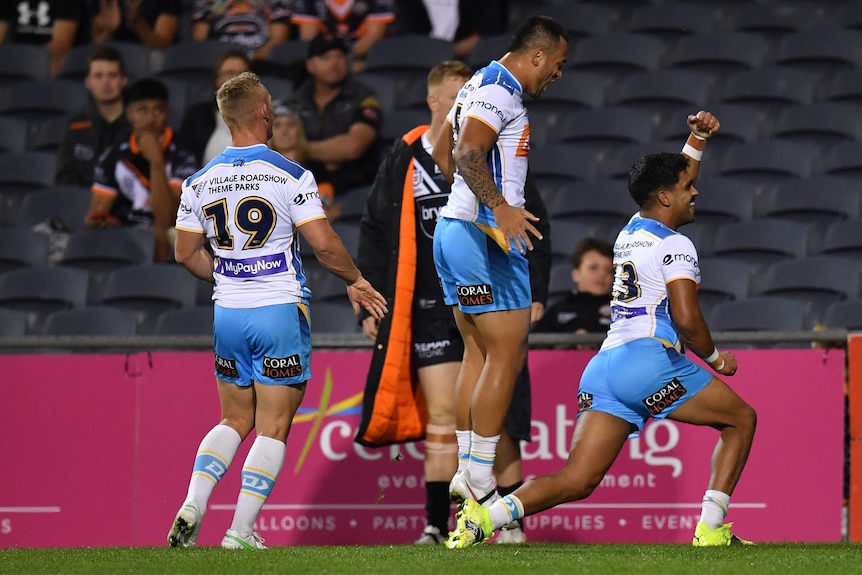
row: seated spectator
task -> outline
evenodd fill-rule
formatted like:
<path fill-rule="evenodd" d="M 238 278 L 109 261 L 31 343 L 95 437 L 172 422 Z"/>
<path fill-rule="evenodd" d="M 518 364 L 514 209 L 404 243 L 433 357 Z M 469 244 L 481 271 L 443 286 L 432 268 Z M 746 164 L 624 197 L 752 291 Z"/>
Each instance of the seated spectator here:
<path fill-rule="evenodd" d="M 87 0 L 4 0 L 0 5 L 0 43 L 20 43 L 46 45 L 51 55 L 51 76 L 54 77 L 61 71 L 65 57 L 73 46 L 89 42 L 89 30 L 79 23 L 87 21 Z"/>
<path fill-rule="evenodd" d="M 129 139 L 111 147 L 99 158 L 94 174 L 93 193 L 90 209 L 86 217 L 86 226 L 94 228 L 124 226 L 138 226 L 152 229 L 155 237 L 155 261 L 167 260 L 171 254 L 169 234 L 175 223 L 182 181 L 197 170 L 193 155 L 177 147 L 173 140 L 173 133 L 169 125 L 168 90 L 160 81 L 147 78 L 133 83 L 128 89 L 126 99 L 126 114 L 133 131 Z"/>
<path fill-rule="evenodd" d="M 324 202 L 333 200 L 348 190 L 370 184 L 374 179 L 378 167 L 377 144 L 382 115 L 378 98 L 373 89 L 352 78 L 349 74 L 347 60 L 349 48 L 340 38 L 328 34 L 316 36 L 309 44 L 306 65 L 309 76 L 296 90 L 287 105 L 298 113 L 308 140 L 309 157 L 306 166 L 315 176 Z"/>
<path fill-rule="evenodd" d="M 97 158 L 109 147 L 127 137 L 131 127 L 124 113 L 123 91 L 127 81 L 122 56 L 111 47 L 96 47 L 88 58 L 87 71 L 84 83 L 89 93 L 89 100 L 85 109 L 71 118 L 59 149 L 55 181 L 58 185 L 91 186 Z"/>
<path fill-rule="evenodd" d="M 173 43 L 178 35 L 180 18 L 182 9 L 181 3 L 174 0 L 98 0 L 99 9 L 92 19 L 92 29 L 91 33 L 93 42 L 120 41 L 141 43 L 155 50 L 163 50 Z"/>
<path fill-rule="evenodd" d="M 222 84 L 242 73 L 250 70 L 251 62 L 244 52 L 237 50 L 229 50 L 218 59 L 213 77 L 214 89 L 212 98 L 189 106 L 185 113 L 178 137 L 180 144 L 194 155 L 201 168 L 219 154 L 231 143 L 230 133 L 219 112 L 216 104 L 215 93 Z"/>
<path fill-rule="evenodd" d="M 287 41 L 290 37 L 290 21 L 292 13 L 292 0 L 193 0 L 191 37 L 195 40 L 215 39 L 240 44 L 246 48 L 251 59 L 265 60 L 274 45 Z"/>
<path fill-rule="evenodd" d="M 599 333 L 608 331 L 611 317 L 610 296 L 613 279 L 613 248 L 609 243 L 593 238 L 584 238 L 576 247 L 571 257 L 572 267 L 572 279 L 577 289 L 549 307 L 545 315 L 532 329 L 536 332 L 565 333 Z"/>
<path fill-rule="evenodd" d="M 336 0 L 297 0 L 295 13 L 291 22 L 298 26 L 298 32 L 300 40 L 309 40 L 322 33 L 332 34 L 353 47 L 353 71 L 358 72 L 362 70 L 369 50 L 372 45 L 387 34 L 388 28 L 395 20 L 392 0 L 370 0 L 361 3 L 347 2 Z"/>

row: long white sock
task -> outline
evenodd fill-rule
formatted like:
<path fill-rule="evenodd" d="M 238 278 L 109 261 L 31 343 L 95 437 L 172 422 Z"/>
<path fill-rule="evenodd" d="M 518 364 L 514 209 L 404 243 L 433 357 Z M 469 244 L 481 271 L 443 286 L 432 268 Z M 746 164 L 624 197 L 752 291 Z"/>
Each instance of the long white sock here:
<path fill-rule="evenodd" d="M 471 447 L 471 438 L 472 430 L 456 430 L 456 434 L 458 449 L 458 471 L 465 471 L 469 462 Z"/>
<path fill-rule="evenodd" d="M 513 521 L 522 519 L 524 516 L 524 509 L 523 504 L 519 498 L 513 494 L 509 494 L 496 502 L 489 507 L 489 511 L 493 525 L 495 530 L 507 525 Z"/>
<path fill-rule="evenodd" d="M 239 494 L 231 528 L 239 532 L 242 537 L 249 537 L 252 533 L 255 521 L 263 505 L 270 494 L 283 465 L 285 458 L 286 444 L 272 437 L 258 436 L 255 440 L 244 463 L 242 473 L 242 486 Z"/>
<path fill-rule="evenodd" d="M 477 488 L 484 493 L 489 492 L 495 488 L 495 481 L 493 475 L 493 465 L 495 457 L 497 444 L 501 435 L 490 437 L 484 437 L 472 432 L 471 439 L 470 460 L 468 466 L 469 476 L 471 485 Z"/>
<path fill-rule="evenodd" d="M 709 529 L 714 529 L 722 525 L 729 506 L 730 496 L 722 492 L 714 490 L 707 490 L 702 501 L 702 510 L 700 520 L 706 524 Z"/>
<path fill-rule="evenodd" d="M 206 510 L 208 501 L 214 489 L 230 465 L 242 440 L 239 434 L 230 426 L 219 424 L 209 431 L 200 443 L 195 460 L 187 495 L 186 502 L 193 502 L 203 515 Z"/>

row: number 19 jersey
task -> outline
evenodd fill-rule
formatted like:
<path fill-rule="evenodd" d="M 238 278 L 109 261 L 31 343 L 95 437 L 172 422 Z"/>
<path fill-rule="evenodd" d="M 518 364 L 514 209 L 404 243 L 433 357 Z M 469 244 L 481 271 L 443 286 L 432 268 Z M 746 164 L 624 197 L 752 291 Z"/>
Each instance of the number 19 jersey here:
<path fill-rule="evenodd" d="M 601 349 L 609 349 L 639 338 L 657 338 L 681 351 L 680 339 L 672 317 L 666 287 L 670 282 L 682 279 L 690 279 L 700 286 L 701 276 L 696 249 L 689 238 L 657 221 L 635 214 L 619 234 L 614 245 L 614 280 L 611 304 L 611 326 Z"/>
<path fill-rule="evenodd" d="M 248 147 L 229 147 L 202 169 L 184 181 L 176 224 L 177 229 L 206 234 L 215 255 L 214 276 L 216 280 L 213 298 L 220 306 L 231 308 L 251 308 L 284 303 L 308 302 L 311 294 L 307 288 L 300 258 L 299 239 L 295 233 L 297 226 L 309 221 L 326 217 L 320 200 L 316 183 L 310 171 L 261 144 Z"/>

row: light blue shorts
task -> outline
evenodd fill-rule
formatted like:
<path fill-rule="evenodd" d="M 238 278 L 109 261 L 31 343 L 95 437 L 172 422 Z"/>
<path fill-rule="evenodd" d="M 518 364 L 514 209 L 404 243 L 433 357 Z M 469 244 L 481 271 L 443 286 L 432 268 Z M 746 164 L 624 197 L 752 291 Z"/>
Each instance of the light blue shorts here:
<path fill-rule="evenodd" d="M 531 306 L 531 295 L 527 258 L 514 248 L 507 255 L 495 241 L 474 223 L 442 217 L 436 223 L 434 235 L 434 261 L 444 294 L 444 300 L 447 305 L 456 305 L 465 313 L 474 314 L 492 311 L 523 309 Z"/>
<path fill-rule="evenodd" d="M 641 338 L 601 352 L 591 359 L 581 377 L 578 396 L 579 414 L 589 410 L 605 412 L 632 423 L 640 431 L 649 418 L 663 419 L 704 388 L 712 379 L 712 374 L 672 348 L 653 338 Z"/>
<path fill-rule="evenodd" d="M 289 385 L 303 383 L 311 378 L 311 339 L 310 324 L 305 304 L 292 303 L 242 309 L 227 308 L 214 304 L 214 331 L 215 375 L 220 379 L 242 386 L 248 386 L 255 382 L 270 385 Z"/>

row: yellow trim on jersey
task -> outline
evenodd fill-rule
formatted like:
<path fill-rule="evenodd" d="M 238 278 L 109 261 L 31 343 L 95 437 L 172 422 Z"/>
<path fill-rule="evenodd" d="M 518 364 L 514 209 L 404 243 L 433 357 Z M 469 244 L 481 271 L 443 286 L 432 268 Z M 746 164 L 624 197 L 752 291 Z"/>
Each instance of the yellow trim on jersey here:
<path fill-rule="evenodd" d="M 326 219 L 327 216 L 324 213 L 323 215 L 315 216 L 295 223 L 296 227 L 300 227 L 300 226 L 305 224 L 306 223 L 320 219 Z"/>
<path fill-rule="evenodd" d="M 499 130 L 494 126 L 490 124 L 481 117 L 475 115 L 469 114 L 465 114 L 464 118 L 472 118 L 476 119 L 480 121 L 484 124 L 486 125 L 494 131 L 494 133 L 499 135 Z M 463 126 L 463 121 L 462 124 Z"/>
<path fill-rule="evenodd" d="M 690 276 L 676 276 L 669 279 L 665 282 L 666 285 L 671 283 L 671 282 L 683 279 L 686 279 L 691 281 L 695 281 L 696 285 L 700 286 L 700 284 L 696 282 L 694 278 Z"/>
<path fill-rule="evenodd" d="M 511 247 L 506 242 L 502 232 L 499 228 L 495 228 L 488 225 L 475 222 L 472 222 L 478 227 L 487 235 L 494 240 L 503 251 L 508 254 Z"/>
<path fill-rule="evenodd" d="M 205 234 L 204 230 L 191 229 L 179 226 L 173 226 L 178 230 L 179 230 L 191 233 Z"/>

